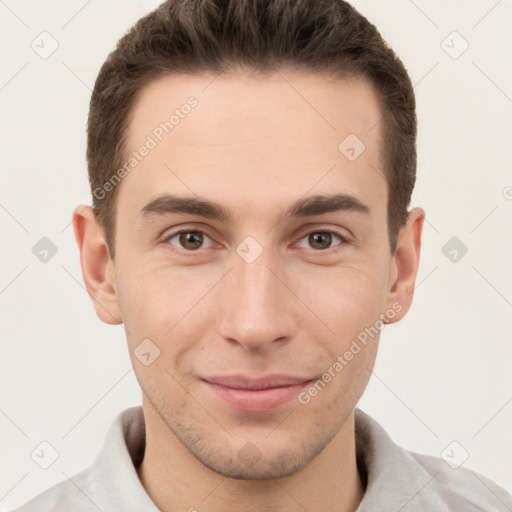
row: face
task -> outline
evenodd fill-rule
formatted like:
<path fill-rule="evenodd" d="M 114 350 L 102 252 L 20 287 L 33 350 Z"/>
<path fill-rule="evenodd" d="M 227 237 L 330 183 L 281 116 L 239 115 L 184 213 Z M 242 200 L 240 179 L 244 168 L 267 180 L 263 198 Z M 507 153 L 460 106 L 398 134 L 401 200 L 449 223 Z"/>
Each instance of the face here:
<path fill-rule="evenodd" d="M 177 76 L 160 78 L 142 90 L 129 128 L 128 153 L 150 145 L 150 150 L 122 180 L 117 206 L 116 259 L 112 269 L 116 308 L 125 325 L 132 362 L 143 393 L 146 414 L 151 412 L 200 463 L 225 476 L 250 479 L 275 478 L 293 473 L 311 461 L 342 431 L 369 379 L 377 351 L 379 327 L 404 315 L 408 305 L 397 292 L 398 263 L 388 247 L 387 196 L 380 155 L 380 110 L 374 91 L 362 80 L 339 80 L 295 71 L 259 77 L 248 74 Z M 161 126 L 177 108 L 178 112 L 168 133 Z"/>

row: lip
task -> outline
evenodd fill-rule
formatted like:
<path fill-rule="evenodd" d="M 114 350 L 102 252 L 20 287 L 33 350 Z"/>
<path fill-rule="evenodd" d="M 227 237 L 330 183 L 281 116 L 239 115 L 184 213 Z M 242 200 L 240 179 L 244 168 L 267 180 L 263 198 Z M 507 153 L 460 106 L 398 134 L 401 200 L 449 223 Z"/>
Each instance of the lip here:
<path fill-rule="evenodd" d="M 269 412 L 283 405 L 296 397 L 313 380 L 281 375 L 273 375 L 257 378 L 252 378 L 241 375 L 233 375 L 201 379 L 214 394 L 237 410 L 248 412 Z"/>

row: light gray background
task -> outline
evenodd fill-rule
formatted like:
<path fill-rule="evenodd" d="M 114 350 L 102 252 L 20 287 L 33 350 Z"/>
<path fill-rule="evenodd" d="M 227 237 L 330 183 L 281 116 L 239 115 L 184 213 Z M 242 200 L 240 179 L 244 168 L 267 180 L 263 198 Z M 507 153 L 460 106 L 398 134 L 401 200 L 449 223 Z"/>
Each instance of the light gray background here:
<path fill-rule="evenodd" d="M 438 455 L 455 439 L 455 457 L 470 453 L 465 465 L 512 491 L 512 403 L 511 285 L 512 135 L 511 1 L 360 0 L 353 2 L 378 28 L 404 61 L 416 86 L 419 123 L 419 175 L 412 205 L 425 207 L 427 215 L 417 289 L 412 309 L 402 322 L 384 329 L 374 375 L 359 406 L 380 421 L 397 443 L 414 451 Z M 126 349 L 123 327 L 101 324 L 83 284 L 70 216 L 76 203 L 90 203 L 85 160 L 85 126 L 90 94 L 99 68 L 116 41 L 138 18 L 160 2 L 151 0 L 63 0 L 47 2 L 0 0 L 0 107 L 1 111 L 0 268 L 1 347 L 0 398 L 0 507 L 10 509 L 89 465 L 99 451 L 110 423 L 123 408 L 140 403 L 140 393 Z M 46 470 L 40 468 L 29 455 L 44 440 L 56 449 L 60 457 Z M 45 30 L 60 44 L 54 54 L 43 60 L 30 45 Z M 47 237 L 59 248 L 57 254 L 44 264 L 31 251 L 40 238 Z M 454 236 L 467 246 L 468 253 L 453 263 L 441 249 Z M 453 35 L 441 43 L 456 30 L 470 45 L 456 60 L 449 55 L 461 49 L 462 40 Z"/>

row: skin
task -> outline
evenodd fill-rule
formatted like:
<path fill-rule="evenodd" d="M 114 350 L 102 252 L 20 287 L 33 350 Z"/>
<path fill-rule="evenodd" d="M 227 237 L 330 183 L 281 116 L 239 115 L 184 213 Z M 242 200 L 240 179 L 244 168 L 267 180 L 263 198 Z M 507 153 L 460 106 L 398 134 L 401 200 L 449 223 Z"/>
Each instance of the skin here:
<path fill-rule="evenodd" d="M 221 75 L 180 75 L 158 78 L 141 91 L 130 126 L 128 142 L 130 152 L 141 146 L 154 128 L 193 95 L 199 103 L 119 185 L 115 263 L 110 259 L 103 232 L 89 206 L 79 205 L 72 214 L 84 280 L 100 320 L 110 324 L 124 323 L 133 367 L 142 390 L 146 430 L 146 453 L 137 473 L 150 496 L 162 511 L 197 509 L 210 512 L 230 510 L 235 502 L 237 511 L 355 510 L 365 493 L 355 459 L 354 409 L 369 380 L 377 352 L 379 335 L 374 337 L 307 405 L 293 399 L 273 411 L 261 413 L 237 411 L 214 395 L 199 378 L 242 373 L 253 377 L 279 373 L 310 379 L 320 379 L 359 334 L 392 309 L 395 315 L 384 323 L 398 322 L 410 308 L 418 268 L 424 212 L 420 207 L 411 210 L 393 255 L 388 244 L 387 193 L 381 162 L 380 106 L 371 87 L 360 79 L 340 79 L 290 70 L 265 76 L 240 71 Z M 217 201 L 234 216 L 228 223 L 194 214 L 174 214 L 142 220 L 139 211 L 163 192 Z M 298 199 L 316 194 L 348 193 L 367 205 L 370 213 L 339 211 L 303 218 L 281 217 L 288 206 Z M 353 163 L 337 149 L 349 133 L 357 134 L 367 148 Z M 134 350 L 147 337 L 160 349 L 160 356 L 147 367 L 135 357 Z M 249 235 L 264 249 L 254 262 L 248 264 L 235 249 Z M 167 238 L 181 228 L 206 233 L 198 249 L 181 237 Z M 259 460 L 246 464 L 238 456 L 248 442 L 256 447 Z M 345 238 L 327 238 L 324 249 L 310 233 L 324 233 L 329 228 Z"/>

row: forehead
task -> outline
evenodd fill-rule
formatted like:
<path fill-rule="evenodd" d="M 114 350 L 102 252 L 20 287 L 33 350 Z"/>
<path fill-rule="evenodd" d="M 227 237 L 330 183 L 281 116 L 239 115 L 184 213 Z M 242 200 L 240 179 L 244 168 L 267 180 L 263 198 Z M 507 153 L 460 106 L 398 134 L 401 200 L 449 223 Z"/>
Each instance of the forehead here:
<path fill-rule="evenodd" d="M 370 202 L 386 188 L 380 162 L 380 111 L 378 99 L 370 86 L 361 79 L 343 79 L 294 71 L 284 71 L 264 76 L 240 72 L 216 76 L 212 74 L 165 76 L 155 80 L 142 89 L 133 110 L 127 136 L 128 156 L 146 146 L 151 147 L 124 178 L 119 200 L 140 210 L 148 201 L 164 191 L 199 195 L 220 200 L 239 197 L 240 206 L 253 202 L 262 205 L 292 197 L 302 196 L 314 188 L 316 193 L 338 191 L 364 195 Z"/>

